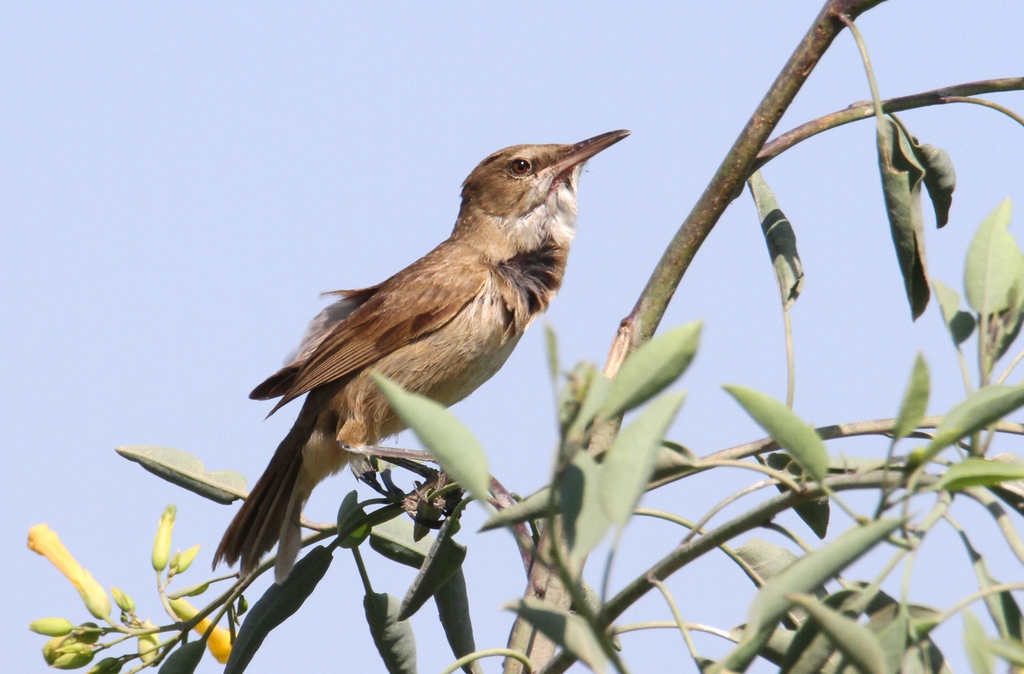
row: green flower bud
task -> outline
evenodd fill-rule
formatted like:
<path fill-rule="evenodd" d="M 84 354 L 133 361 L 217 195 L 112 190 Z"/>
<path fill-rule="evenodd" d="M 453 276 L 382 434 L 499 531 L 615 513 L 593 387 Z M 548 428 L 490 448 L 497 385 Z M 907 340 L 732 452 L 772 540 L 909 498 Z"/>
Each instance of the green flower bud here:
<path fill-rule="evenodd" d="M 159 654 L 159 645 L 158 634 L 146 634 L 138 636 L 138 651 L 141 661 L 145 664 L 149 664 L 155 660 Z M 143 626 L 145 628 L 151 628 L 155 627 L 148 619 Z"/>
<path fill-rule="evenodd" d="M 94 652 L 91 650 L 88 651 L 71 653 L 66 653 L 58 656 L 51 666 L 54 668 L 63 670 L 78 669 L 85 666 L 91 662 L 94 656 Z"/>
<path fill-rule="evenodd" d="M 72 637 L 65 640 L 55 651 L 58 656 L 61 655 L 74 654 L 86 652 L 92 650 L 91 645 L 78 641 L 76 638 Z"/>
<path fill-rule="evenodd" d="M 103 659 L 94 665 L 88 670 L 87 674 L 117 674 L 122 669 L 122 663 L 118 658 L 108 657 Z"/>
<path fill-rule="evenodd" d="M 115 603 L 120 609 L 126 613 L 133 613 L 135 609 L 135 604 L 132 598 L 126 593 L 115 587 L 111 587 L 111 594 Z"/>
<path fill-rule="evenodd" d="M 236 606 L 236 615 L 240 616 L 246 613 L 249 607 L 248 601 L 246 599 L 243 595 L 239 595 Z"/>
<path fill-rule="evenodd" d="M 175 560 L 170 563 L 176 574 L 177 573 L 182 573 L 188 569 L 194 560 L 201 546 L 202 545 L 197 545 L 190 548 L 185 551 L 175 555 Z"/>
<path fill-rule="evenodd" d="M 45 636 L 61 637 L 70 633 L 76 626 L 69 621 L 62 618 L 44 618 L 32 622 L 29 626 L 29 630 Z"/>
<path fill-rule="evenodd" d="M 58 636 L 51 639 L 44 644 L 42 651 L 43 657 L 47 664 L 52 666 L 58 655 L 57 650 L 65 640 L 66 637 L 62 636 Z"/>
<path fill-rule="evenodd" d="M 81 625 L 79 629 L 74 635 L 74 639 L 78 642 L 84 644 L 95 644 L 99 639 L 103 632 L 96 623 L 86 622 Z"/>
<path fill-rule="evenodd" d="M 176 515 L 176 507 L 172 504 L 166 507 L 159 522 L 158 529 L 154 542 L 152 553 L 152 565 L 155 571 L 159 573 L 163 571 L 167 566 L 169 560 L 173 527 Z"/>

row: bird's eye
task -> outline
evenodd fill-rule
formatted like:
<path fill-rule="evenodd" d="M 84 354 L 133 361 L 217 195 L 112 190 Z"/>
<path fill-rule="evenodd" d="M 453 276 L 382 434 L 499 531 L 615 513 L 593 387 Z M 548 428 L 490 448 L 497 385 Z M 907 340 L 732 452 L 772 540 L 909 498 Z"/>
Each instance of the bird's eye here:
<path fill-rule="evenodd" d="M 516 158 L 511 161 L 509 165 L 509 169 L 512 174 L 519 176 L 527 174 L 531 170 L 531 165 L 528 160 L 521 158 Z"/>

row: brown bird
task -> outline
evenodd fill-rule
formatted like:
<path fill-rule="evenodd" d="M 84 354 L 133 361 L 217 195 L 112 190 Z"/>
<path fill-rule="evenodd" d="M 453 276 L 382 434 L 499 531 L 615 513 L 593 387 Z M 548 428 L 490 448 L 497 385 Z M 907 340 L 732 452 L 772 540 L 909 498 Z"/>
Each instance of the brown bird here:
<path fill-rule="evenodd" d="M 500 150 L 483 160 L 463 182 L 461 208 L 451 237 L 420 259 L 377 286 L 331 293 L 343 297 L 313 319 L 293 360 L 253 390 L 249 398 L 261 400 L 281 398 L 272 411 L 308 392 L 296 421 L 226 531 L 214 557 L 214 566 L 222 560 L 231 565 L 240 560 L 242 574 L 252 573 L 263 556 L 279 543 L 276 576 L 279 583 L 288 575 L 300 548 L 300 512 L 317 483 L 347 465 L 359 448 L 370 447 L 405 428 L 369 375 L 377 371 L 409 390 L 450 406 L 466 397 L 502 366 L 529 325 L 546 309 L 561 284 L 577 217 L 577 183 L 585 161 L 630 134 L 620 129 L 575 144 L 519 145 Z"/>

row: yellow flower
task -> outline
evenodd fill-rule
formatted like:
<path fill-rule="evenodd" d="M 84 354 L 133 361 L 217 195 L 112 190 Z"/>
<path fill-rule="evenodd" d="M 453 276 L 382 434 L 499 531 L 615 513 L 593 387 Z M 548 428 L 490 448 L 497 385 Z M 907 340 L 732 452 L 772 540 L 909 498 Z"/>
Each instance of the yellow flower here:
<path fill-rule="evenodd" d="M 217 661 L 222 664 L 226 663 L 231 652 L 232 644 L 229 630 L 218 626 L 213 629 L 207 641 L 207 648 Z M 180 620 L 187 621 L 198 614 L 198 610 L 185 599 L 171 599 L 169 602 L 174 612 Z M 204 635 L 211 625 L 211 618 L 204 618 L 193 629 L 198 635 Z"/>
<path fill-rule="evenodd" d="M 29 532 L 28 543 L 29 549 L 47 558 L 74 586 L 81 596 L 89 612 L 98 619 L 108 621 L 111 607 L 109 598 L 104 590 L 86 569 L 82 567 L 61 543 L 58 535 L 45 524 L 39 524 L 32 527 Z"/>

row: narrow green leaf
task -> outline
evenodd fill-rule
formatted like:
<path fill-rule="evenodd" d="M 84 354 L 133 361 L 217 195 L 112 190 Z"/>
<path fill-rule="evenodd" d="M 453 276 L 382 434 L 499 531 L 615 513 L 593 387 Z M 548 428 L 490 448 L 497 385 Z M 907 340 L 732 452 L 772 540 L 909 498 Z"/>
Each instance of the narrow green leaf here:
<path fill-rule="evenodd" d="M 998 485 L 989 487 L 990 491 L 1019 513 L 1024 515 L 1024 480 L 1002 482 Z M 988 457 L 993 461 L 997 461 L 1024 468 L 1024 457 L 1012 453 L 1004 452 Z"/>
<path fill-rule="evenodd" d="M 643 345 L 627 357 L 614 379 L 600 412 L 601 418 L 610 419 L 641 405 L 664 389 L 681 376 L 692 361 L 699 343 L 702 322 L 696 321 L 666 331 Z"/>
<path fill-rule="evenodd" d="M 344 497 L 339 509 L 337 517 L 338 535 L 343 538 L 339 545 L 346 549 L 358 546 L 369 534 L 370 528 L 360 522 L 365 522 L 367 516 L 365 511 L 358 501 L 358 493 L 353 489 Z"/>
<path fill-rule="evenodd" d="M 990 641 L 988 645 L 991 651 L 1011 664 L 1018 668 L 1024 667 L 1024 644 L 1019 640 L 1000 639 Z"/>
<path fill-rule="evenodd" d="M 657 454 L 654 467 L 649 484 L 652 489 L 689 474 L 697 470 L 697 457 L 691 450 L 680 444 L 669 440 L 663 440 L 660 449 Z"/>
<path fill-rule="evenodd" d="M 793 506 L 792 509 L 819 539 L 824 539 L 827 534 L 831 510 L 828 496 L 823 496 L 816 499 L 804 501 Z M 785 470 L 795 475 L 802 476 L 805 472 L 792 457 L 784 452 L 775 452 L 768 455 L 766 463 L 770 467 L 777 470 Z M 850 461 L 848 457 L 830 457 L 828 461 L 829 470 L 844 472 L 850 469 Z M 788 487 L 782 484 L 777 484 L 776 488 L 781 492 L 789 491 Z M 880 465 L 885 461 L 879 461 Z"/>
<path fill-rule="evenodd" d="M 429 535 L 417 540 L 414 535 L 414 525 L 408 518 L 395 518 L 373 528 L 370 534 L 370 547 L 383 556 L 398 563 L 418 569 L 422 566 L 434 543 L 435 537 Z"/>
<path fill-rule="evenodd" d="M 685 397 L 683 393 L 670 393 L 655 399 L 643 410 L 637 418 L 621 430 L 603 459 L 601 473 L 600 498 L 605 512 L 614 524 L 623 527 L 632 514 L 651 477 L 664 435 L 674 419 Z"/>
<path fill-rule="evenodd" d="M 476 650 L 465 578 L 461 566 L 455 572 L 437 591 L 434 596 L 440 622 L 452 651 L 456 658 L 460 658 Z M 469 674 L 482 674 L 482 667 L 477 660 L 463 670 Z"/>
<path fill-rule="evenodd" d="M 451 538 L 461 528 L 457 517 L 449 517 L 444 523 L 421 568 L 410 586 L 402 603 L 398 616 L 398 620 L 408 620 L 461 566 L 466 556 L 467 548 Z"/>
<path fill-rule="evenodd" d="M 833 642 L 821 630 L 818 623 L 812 620 L 804 620 L 797 630 L 781 663 L 780 674 L 820 674 L 825 664 L 835 652 L 836 648 Z M 851 618 L 858 616 L 870 600 L 863 590 L 842 590 L 822 598 L 825 605 Z"/>
<path fill-rule="evenodd" d="M 754 536 L 734 551 L 736 555 L 747 564 L 749 570 L 743 569 L 754 583 L 759 587 L 763 586 L 768 580 L 776 576 L 791 565 L 798 559 L 794 553 L 787 549 Z"/>
<path fill-rule="evenodd" d="M 553 382 L 557 383 L 560 371 L 557 334 L 551 325 L 545 325 L 545 341 L 547 360 L 549 370 L 549 374 Z"/>
<path fill-rule="evenodd" d="M 916 155 L 925 170 L 924 183 L 934 208 L 937 228 L 943 228 L 948 222 L 953 193 L 956 186 L 956 179 L 954 167 L 948 153 L 941 149 L 929 144 L 918 144 L 916 139 L 912 139 Z"/>
<path fill-rule="evenodd" d="M 182 645 L 171 653 L 164 661 L 157 674 L 192 674 L 198 666 L 203 656 L 206 644 L 205 640 L 200 639 Z"/>
<path fill-rule="evenodd" d="M 881 647 L 875 635 L 865 627 L 822 604 L 807 594 L 790 594 L 788 599 L 805 609 L 846 657 L 858 667 L 863 674 L 887 674 L 885 658 Z"/>
<path fill-rule="evenodd" d="M 787 609 L 789 605 L 786 595 L 811 591 L 835 575 L 881 541 L 902 524 L 903 520 L 882 519 L 863 526 L 854 526 L 823 547 L 802 557 L 776 577 L 768 581 L 755 598 L 749 608 L 748 625 L 752 634 L 774 625 Z"/>
<path fill-rule="evenodd" d="M 413 674 L 417 673 L 415 640 L 411 625 L 406 621 L 399 621 L 398 616 L 400 604 L 397 598 L 385 593 L 366 593 L 363 601 L 365 614 L 372 638 L 389 674 Z"/>
<path fill-rule="evenodd" d="M 586 433 L 598 412 L 604 404 L 611 387 L 611 381 L 603 373 L 593 372 L 586 383 L 587 388 L 583 401 L 575 415 L 565 434 L 566 440 L 564 444 L 563 451 L 567 448 L 578 446 L 583 442 Z"/>
<path fill-rule="evenodd" d="M 958 491 L 977 486 L 990 486 L 997 485 L 1003 482 L 1024 479 L 1024 467 L 998 461 L 993 461 L 978 457 L 968 457 L 959 462 L 952 465 L 941 477 L 935 488 L 943 490 Z"/>
<path fill-rule="evenodd" d="M 1022 636 L 1021 626 L 1022 620 L 1021 611 L 1010 591 L 1005 591 L 993 594 L 987 594 L 984 599 L 989 614 L 1000 636 L 1006 639 L 1020 640 Z M 972 564 L 978 584 L 980 590 L 986 590 L 1002 583 L 992 577 L 983 556 L 974 549 L 964 531 L 960 530 L 960 535 Z"/>
<path fill-rule="evenodd" d="M 780 209 L 774 194 L 764 180 L 760 171 L 756 171 L 748 180 L 748 186 L 753 197 L 773 267 L 782 302 L 787 309 L 794 303 L 802 290 L 804 274 L 797 249 L 795 233 L 789 220 Z"/>
<path fill-rule="evenodd" d="M 929 370 L 921 352 L 917 353 L 910 377 L 893 430 L 894 439 L 900 439 L 908 436 L 917 428 L 925 414 L 929 396 L 930 388 Z"/>
<path fill-rule="evenodd" d="M 592 549 L 604 536 L 611 524 L 601 504 L 601 487 L 603 467 L 597 463 L 586 452 L 579 452 L 573 460 L 560 474 L 557 479 L 559 513 L 562 517 L 570 564 L 575 569 L 579 569 L 583 561 Z"/>
<path fill-rule="evenodd" d="M 921 188 L 925 172 L 914 152 L 910 140 L 899 124 L 887 117 L 876 119 L 878 158 L 884 196 L 892 237 L 911 310 L 914 320 L 922 314 L 927 305 L 930 295 L 925 254 L 924 230 L 921 203 Z"/>
<path fill-rule="evenodd" d="M 963 614 L 964 629 L 963 638 L 968 660 L 974 674 L 993 674 L 994 663 L 992 653 L 989 647 L 989 641 L 981 624 L 969 609 L 964 609 Z"/>
<path fill-rule="evenodd" d="M 261 598 L 253 605 L 239 630 L 223 674 L 241 674 L 247 667 L 268 634 L 298 610 L 326 573 L 333 560 L 331 549 L 318 545 L 297 562 L 283 583 L 271 585 Z"/>
<path fill-rule="evenodd" d="M 925 449 L 925 454 L 928 459 L 935 456 L 939 451 L 963 438 L 983 429 L 1024 405 L 1024 386 L 987 386 L 972 393 L 966 399 L 955 406 L 943 417 L 936 430 L 934 437 Z"/>
<path fill-rule="evenodd" d="M 486 456 L 483 449 L 473 434 L 450 412 L 440 404 L 424 396 L 404 391 L 400 386 L 380 375 L 374 374 L 374 379 L 398 416 L 416 435 L 434 459 L 438 461 L 444 471 L 453 477 L 473 498 L 486 503 L 489 494 L 490 478 Z"/>
<path fill-rule="evenodd" d="M 479 531 L 485 531 L 517 524 L 540 518 L 546 513 L 550 500 L 550 487 L 544 487 L 514 505 L 502 509 L 491 515 Z"/>
<path fill-rule="evenodd" d="M 526 598 L 505 606 L 512 610 L 557 644 L 573 654 L 598 674 L 604 674 L 607 669 L 607 657 L 604 653 L 596 636 L 592 633 L 587 624 L 581 617 L 567 612 L 556 606 L 538 599 Z"/>
<path fill-rule="evenodd" d="M 960 297 L 955 291 L 936 279 L 933 283 L 939 302 L 943 317 L 954 343 L 957 347 L 969 338 L 976 326 L 976 320 L 970 313 L 960 310 Z"/>
<path fill-rule="evenodd" d="M 968 249 L 964 277 L 967 300 L 972 309 L 982 315 L 996 314 L 1009 308 L 1011 291 L 1018 282 L 1021 263 L 1021 252 L 1014 237 L 1008 232 L 1011 212 L 1011 204 L 1008 198 L 985 218 L 979 226 Z"/>
<path fill-rule="evenodd" d="M 727 385 L 723 387 L 780 446 L 788 451 L 801 467 L 815 480 L 821 480 L 828 472 L 828 455 L 821 439 L 812 427 L 806 424 L 791 410 L 786 405 L 763 393 L 746 387 L 731 385 Z"/>
<path fill-rule="evenodd" d="M 568 373 L 566 383 L 558 394 L 557 409 L 560 436 L 566 437 L 570 428 L 576 420 L 590 389 L 591 383 L 595 376 L 595 370 L 593 365 L 585 361 L 579 363 Z"/>
<path fill-rule="evenodd" d="M 910 619 L 908 613 L 902 605 L 895 604 L 892 608 L 893 617 L 887 624 L 881 625 L 869 623 L 867 627 L 874 632 L 881 647 L 888 674 L 896 674 L 900 669 L 907 647 L 910 636 Z"/>
<path fill-rule="evenodd" d="M 235 499 L 245 498 L 248 494 L 246 480 L 241 474 L 231 470 L 207 471 L 201 461 L 191 454 L 175 448 L 143 445 L 118 447 L 114 450 L 123 457 L 139 464 L 148 471 L 169 482 L 201 496 L 222 504 L 231 504 Z"/>

